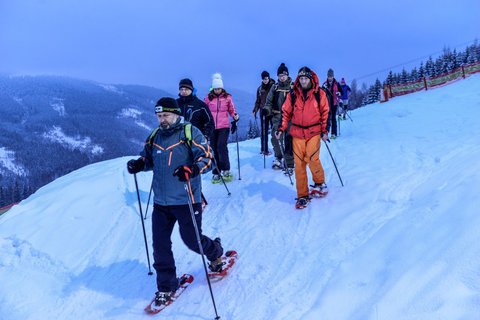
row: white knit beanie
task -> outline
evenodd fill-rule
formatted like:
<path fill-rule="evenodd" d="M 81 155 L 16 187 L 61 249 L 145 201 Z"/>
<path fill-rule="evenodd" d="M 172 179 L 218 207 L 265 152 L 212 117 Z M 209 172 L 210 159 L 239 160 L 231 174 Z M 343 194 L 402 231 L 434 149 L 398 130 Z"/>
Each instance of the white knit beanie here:
<path fill-rule="evenodd" d="M 220 73 L 214 73 L 212 77 L 212 89 L 221 88 L 223 88 L 223 82 L 222 77 Z"/>

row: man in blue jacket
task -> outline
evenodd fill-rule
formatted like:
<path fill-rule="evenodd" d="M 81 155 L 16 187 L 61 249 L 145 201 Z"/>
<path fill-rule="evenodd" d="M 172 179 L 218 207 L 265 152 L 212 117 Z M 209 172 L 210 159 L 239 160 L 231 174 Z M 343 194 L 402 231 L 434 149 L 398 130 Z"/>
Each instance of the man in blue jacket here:
<path fill-rule="evenodd" d="M 154 210 L 152 216 L 152 226 L 154 266 L 157 276 L 157 288 L 155 304 L 159 305 L 166 304 L 179 286 L 172 249 L 171 236 L 175 224 L 178 220 L 181 238 L 190 250 L 200 253 L 186 191 L 183 184 L 188 183 L 195 214 L 196 223 L 198 227 L 204 254 L 210 262 L 209 267 L 212 271 L 219 272 L 223 269 L 221 258 L 223 251 L 219 238 L 212 240 L 201 233 L 202 210 L 201 187 L 201 179 L 200 174 L 210 170 L 213 156 L 206 138 L 199 129 L 193 126 L 188 126 L 191 131 L 191 137 L 187 136 L 186 123 L 180 115 L 181 111 L 175 99 L 171 98 L 162 98 L 156 103 L 155 111 L 160 125 L 149 137 L 139 159 L 128 161 L 127 168 L 129 173 L 133 174 L 143 171 L 153 170 Z"/>

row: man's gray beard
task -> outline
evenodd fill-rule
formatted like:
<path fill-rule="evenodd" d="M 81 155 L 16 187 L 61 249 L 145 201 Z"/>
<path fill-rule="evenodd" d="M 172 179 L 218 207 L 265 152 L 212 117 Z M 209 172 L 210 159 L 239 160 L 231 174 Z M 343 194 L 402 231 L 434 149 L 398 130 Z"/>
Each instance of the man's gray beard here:
<path fill-rule="evenodd" d="M 166 130 L 170 128 L 170 124 L 166 123 L 161 123 L 160 125 L 161 129 Z"/>

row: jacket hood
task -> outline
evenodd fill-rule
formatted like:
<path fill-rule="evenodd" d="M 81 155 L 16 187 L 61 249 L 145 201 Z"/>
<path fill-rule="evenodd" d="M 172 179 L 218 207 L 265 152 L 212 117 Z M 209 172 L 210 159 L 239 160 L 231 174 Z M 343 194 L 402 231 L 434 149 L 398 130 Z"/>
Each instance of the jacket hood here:
<path fill-rule="evenodd" d="M 319 80 L 317 74 L 312 70 L 311 69 L 312 76 L 311 81 L 312 85 L 312 89 L 314 89 L 314 92 L 318 90 L 319 86 Z M 294 83 L 294 90 L 298 92 L 301 92 L 302 90 L 301 83 L 300 85 L 299 78 L 298 74 Z"/>
<path fill-rule="evenodd" d="M 266 85 L 262 82 L 261 86 L 264 88 L 269 87 L 271 87 L 274 83 L 275 85 L 275 80 L 271 79 L 270 79 L 268 83 Z"/>

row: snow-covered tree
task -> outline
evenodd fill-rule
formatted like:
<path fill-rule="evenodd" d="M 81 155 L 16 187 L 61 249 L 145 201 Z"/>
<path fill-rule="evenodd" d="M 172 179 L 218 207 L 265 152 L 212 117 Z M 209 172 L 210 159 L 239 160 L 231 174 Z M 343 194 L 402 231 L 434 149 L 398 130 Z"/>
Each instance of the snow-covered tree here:
<path fill-rule="evenodd" d="M 249 128 L 247 134 L 247 139 L 253 139 L 257 137 L 259 137 L 259 130 L 258 126 L 256 122 L 252 122 L 251 118 L 249 121 Z"/>

